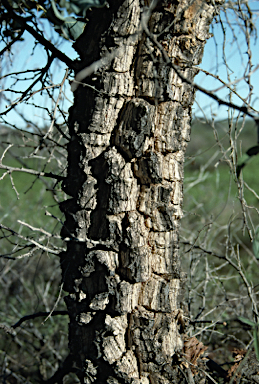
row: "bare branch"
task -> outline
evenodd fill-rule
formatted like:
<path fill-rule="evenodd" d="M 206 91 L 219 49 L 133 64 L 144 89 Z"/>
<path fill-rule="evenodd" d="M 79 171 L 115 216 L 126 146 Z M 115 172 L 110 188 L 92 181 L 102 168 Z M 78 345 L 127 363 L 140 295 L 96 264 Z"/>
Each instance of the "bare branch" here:
<path fill-rule="evenodd" d="M 45 67 L 40 70 L 40 74 L 37 79 L 35 79 L 31 85 L 24 91 L 23 92 L 21 97 L 17 100 L 13 101 L 11 105 L 8 109 L 3 112 L 0 113 L 0 117 L 2 115 L 8 114 L 7 113 L 17 106 L 17 104 L 21 102 L 28 96 L 28 92 L 42 79 L 49 69 L 54 59 L 54 57 L 52 54 L 50 58 L 49 58 L 47 63 Z"/>
<path fill-rule="evenodd" d="M 47 252 L 49 252 L 53 254 L 57 254 L 58 255 L 62 249 L 56 250 L 52 249 L 41 244 L 33 239 L 21 235 L 15 231 L 10 228 L 7 227 L 2 224 L 0 224 L 0 229 L 6 230 L 7 231 L 11 233 L 11 235 L 14 235 L 21 239 L 26 241 L 43 250 Z"/>
<path fill-rule="evenodd" d="M 42 35 L 37 32 L 29 25 L 26 22 L 23 18 L 15 13 L 12 8 L 9 4 L 7 0 L 2 0 L 2 2 L 4 6 L 8 11 L 11 15 L 11 17 L 15 20 L 25 29 L 41 44 L 47 49 L 51 51 L 53 55 L 63 62 L 70 68 L 74 70 L 77 68 L 76 63 L 59 50 L 49 41 L 45 39 Z"/>
<path fill-rule="evenodd" d="M 5 165 L 4 165 L 0 163 L 0 169 L 3 169 L 8 171 L 9 172 L 23 172 L 29 174 L 31 174 L 37 176 L 41 176 L 50 178 L 55 179 L 58 181 L 62 181 L 66 178 L 63 176 L 58 175 L 51 173 L 53 172 L 39 172 L 32 169 L 24 168 L 18 168 Z"/>
<path fill-rule="evenodd" d="M 49 316 L 50 314 L 50 312 L 39 312 L 29 315 L 27 315 L 23 317 L 16 323 L 11 327 L 14 329 L 18 327 L 24 322 L 28 320 L 35 319 L 35 318 Z M 53 311 L 51 314 L 51 316 L 66 315 L 68 315 L 68 312 L 64 310 L 59 310 L 61 311 Z"/>
<path fill-rule="evenodd" d="M 226 101 L 220 98 L 216 95 L 210 91 L 200 86 L 192 81 L 188 79 L 181 73 L 180 69 L 181 67 L 175 65 L 170 59 L 162 45 L 158 42 L 155 36 L 148 30 L 146 16 L 144 13 L 142 17 L 142 22 L 143 28 L 145 32 L 152 42 L 158 47 L 162 54 L 166 63 L 170 67 L 172 67 L 181 80 L 193 87 L 195 89 L 200 91 L 208 96 L 218 102 L 219 105 L 225 105 L 229 107 L 237 110 L 244 113 L 252 118 L 257 122 L 258 116 L 258 111 L 256 116 L 250 112 L 250 107 L 244 106 L 239 106 L 231 102 Z"/>

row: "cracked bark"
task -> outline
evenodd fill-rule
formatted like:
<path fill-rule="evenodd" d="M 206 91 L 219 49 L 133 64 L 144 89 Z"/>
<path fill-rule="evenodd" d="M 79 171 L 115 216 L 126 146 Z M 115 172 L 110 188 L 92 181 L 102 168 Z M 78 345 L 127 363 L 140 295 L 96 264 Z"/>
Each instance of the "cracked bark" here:
<path fill-rule="evenodd" d="M 178 248 L 179 236 L 179 221 L 182 215 L 183 181 L 183 166 L 185 150 L 190 137 L 191 108 L 194 100 L 194 90 L 180 79 L 171 67 L 165 64 L 160 51 L 141 29 L 141 16 L 145 10 L 145 0 L 108 1 L 111 7 L 93 10 L 83 35 L 76 43 L 76 48 L 80 54 L 82 69 L 107 53 L 120 47 L 120 52 L 110 63 L 85 80 L 92 88 L 80 86 L 75 93 L 74 105 L 70 111 L 70 128 L 71 140 L 68 147 L 68 174 L 62 189 L 72 197 L 60 205 L 66 219 L 62 232 L 63 236 L 70 239 L 67 243 L 67 251 L 61 254 L 61 263 L 67 306 L 70 318 L 69 333 L 69 345 L 78 376 L 83 383 L 132 383 L 137 384 L 182 382 L 181 373 L 174 362 L 176 354 L 183 349 L 183 342 L 178 322 L 179 314 L 178 297 L 182 278 Z M 200 63 L 204 45 L 208 36 L 208 28 L 216 10 L 214 1 L 195 0 L 191 2 L 179 0 L 175 1 L 159 1 L 149 20 L 148 27 L 162 45 L 173 63 L 178 65 L 186 78 L 192 80 L 198 71 L 192 66 Z"/>

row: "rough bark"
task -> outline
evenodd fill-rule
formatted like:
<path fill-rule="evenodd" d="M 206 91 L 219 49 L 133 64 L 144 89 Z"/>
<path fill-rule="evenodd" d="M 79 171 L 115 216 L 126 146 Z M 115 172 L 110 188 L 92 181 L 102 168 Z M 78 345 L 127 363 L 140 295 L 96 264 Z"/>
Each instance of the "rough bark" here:
<path fill-rule="evenodd" d="M 141 20 L 148 4 L 143 0 L 109 1 L 110 7 L 91 11 L 84 35 L 76 42 L 76 47 L 81 56 L 82 68 L 108 53 L 120 48 L 118 55 L 104 67 L 85 80 L 90 87 L 79 86 L 75 94 L 74 105 L 70 112 L 70 134 L 68 176 L 62 188 L 72 197 L 60 206 L 66 217 L 62 233 L 67 240 L 67 251 L 61 255 L 64 288 L 68 293 L 66 302 L 70 317 L 69 344 L 77 373 L 83 383 L 139 383 L 144 384 L 180 382 L 185 375 L 176 358 L 183 349 L 182 327 L 183 323 L 178 298 L 182 278 L 178 248 L 179 236 L 179 221 L 182 215 L 184 153 L 190 137 L 191 108 L 194 100 L 194 89 L 182 81 L 170 65 L 165 63 L 164 58 L 154 40 L 143 31 Z M 208 36 L 208 28 L 215 12 L 215 2 L 199 0 L 191 1 L 159 1 L 148 20 L 148 30 L 155 36 L 171 60 L 186 78 L 192 80 L 198 72 L 193 66 L 200 63 L 204 45 Z"/>

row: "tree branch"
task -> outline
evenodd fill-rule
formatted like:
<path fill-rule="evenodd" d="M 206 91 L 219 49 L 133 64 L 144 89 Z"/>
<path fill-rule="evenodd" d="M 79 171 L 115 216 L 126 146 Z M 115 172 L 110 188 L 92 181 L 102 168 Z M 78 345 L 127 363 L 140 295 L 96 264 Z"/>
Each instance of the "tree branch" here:
<path fill-rule="evenodd" d="M 21 235 L 15 231 L 10 228 L 7 227 L 2 224 L 0 224 L 0 229 L 5 230 L 11 233 L 11 235 L 15 235 L 17 237 L 30 243 L 35 247 L 35 246 L 45 251 L 50 253 L 59 255 L 61 250 L 63 250 L 64 249 L 55 250 L 45 246 L 41 244 L 33 239 Z"/>
<path fill-rule="evenodd" d="M 15 108 L 17 104 L 23 101 L 28 94 L 29 91 L 32 90 L 35 85 L 42 79 L 49 69 L 54 59 L 53 53 L 48 59 L 46 66 L 40 69 L 40 74 L 25 91 L 23 91 L 21 96 L 18 100 L 14 101 L 8 109 L 1 113 L 0 114 L 0 115 L 4 115 L 6 114 L 14 108 Z"/>
<path fill-rule="evenodd" d="M 18 322 L 14 324 L 11 328 L 14 329 L 18 327 L 24 322 L 28 320 L 34 319 L 40 317 L 45 317 L 49 315 L 50 313 L 51 312 L 45 312 L 41 311 L 43 312 L 39 312 L 29 315 L 27 315 L 21 318 Z M 55 312 L 54 310 L 51 314 L 52 316 L 63 315 L 68 315 L 68 311 L 62 310 L 56 310 Z"/>
<path fill-rule="evenodd" d="M 22 168 L 18 168 L 4 165 L 0 163 L 0 169 L 3 169 L 8 171 L 8 173 L 13 172 L 22 172 L 30 174 L 37 176 L 49 177 L 58 181 L 62 181 L 66 178 L 63 176 L 58 175 L 51 173 L 53 172 L 38 172 L 32 169 Z"/>
<path fill-rule="evenodd" d="M 180 67 L 175 65 L 170 59 L 162 44 L 159 43 L 156 38 L 148 29 L 147 25 L 148 15 L 143 14 L 142 19 L 142 23 L 143 29 L 148 37 L 158 48 L 162 54 L 163 57 L 166 64 L 167 65 L 173 68 L 176 73 L 180 78 L 184 82 L 188 84 L 197 90 L 205 94 L 213 99 L 218 102 L 219 105 L 224 105 L 239 111 L 249 116 L 258 124 L 259 119 L 258 114 L 256 115 L 250 112 L 249 108 L 246 106 L 239 106 L 233 103 L 223 100 L 213 93 L 202 87 L 190 80 L 185 77 L 180 71 Z"/>
<path fill-rule="evenodd" d="M 12 8 L 9 4 L 7 0 L 2 0 L 2 3 L 6 9 L 11 15 L 12 18 L 14 19 L 26 30 L 41 44 L 47 49 L 53 53 L 53 55 L 61 61 L 65 63 L 68 67 L 74 70 L 77 68 L 76 63 L 67 56 L 62 52 L 55 47 L 51 42 L 47 40 L 32 27 L 26 23 L 26 21 L 20 16 L 15 13 Z"/>
<path fill-rule="evenodd" d="M 6 51 L 10 50 L 11 46 L 17 41 L 20 39 L 24 32 L 24 30 L 20 31 L 22 32 L 19 32 L 17 36 L 8 44 L 0 51 L 0 56 L 2 56 Z"/>

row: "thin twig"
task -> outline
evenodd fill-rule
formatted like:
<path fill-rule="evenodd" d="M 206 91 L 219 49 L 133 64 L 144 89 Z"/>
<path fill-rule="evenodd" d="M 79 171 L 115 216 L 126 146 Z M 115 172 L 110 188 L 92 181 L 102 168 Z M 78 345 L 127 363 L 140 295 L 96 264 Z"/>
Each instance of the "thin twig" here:
<path fill-rule="evenodd" d="M 3 169 L 8 171 L 9 172 L 22 172 L 30 174 L 37 176 L 41 176 L 50 178 L 55 179 L 59 181 L 62 181 L 66 178 L 63 176 L 58 175 L 51 173 L 53 172 L 39 172 L 32 169 L 24 168 L 18 168 L 5 165 L 0 162 L 0 169 Z"/>
<path fill-rule="evenodd" d="M 2 0 L 3 6 L 7 9 L 11 16 L 15 20 L 24 28 L 41 44 L 46 48 L 53 53 L 53 55 L 63 62 L 70 68 L 75 70 L 77 66 L 76 67 L 76 63 L 55 47 L 51 42 L 47 40 L 32 27 L 26 23 L 26 21 L 20 16 L 15 13 L 10 5 L 7 0 Z"/>
<path fill-rule="evenodd" d="M 162 54 L 166 63 L 170 67 L 172 67 L 181 80 L 191 86 L 195 89 L 200 91 L 208 96 L 218 102 L 219 105 L 225 105 L 229 107 L 240 111 L 244 113 L 252 118 L 256 121 L 258 120 L 258 111 L 256 116 L 250 112 L 248 107 L 244 106 L 239 106 L 231 102 L 226 101 L 220 98 L 216 95 L 211 92 L 188 79 L 180 72 L 180 67 L 175 65 L 170 59 L 167 53 L 161 44 L 157 40 L 155 36 L 148 30 L 147 23 L 147 15 L 143 13 L 142 18 L 142 25 L 145 32 L 152 42 L 158 47 Z"/>
<path fill-rule="evenodd" d="M 24 322 L 28 320 L 35 319 L 35 318 L 48 316 L 51 313 L 49 312 L 39 312 L 29 315 L 27 315 L 23 317 L 16 323 L 11 327 L 14 329 L 18 327 Z M 53 311 L 51 315 L 53 316 L 62 315 L 68 315 L 68 311 L 62 310 L 58 310 L 60 311 Z"/>
<path fill-rule="evenodd" d="M 43 324 L 51 317 L 54 312 L 54 311 L 58 304 L 61 298 L 61 295 L 63 288 L 64 283 L 62 281 L 60 288 L 58 297 L 55 303 L 54 304 L 53 308 L 49 313 L 47 317 L 46 317 L 42 323 Z"/>
<path fill-rule="evenodd" d="M 20 235 L 20 234 L 13 230 L 7 227 L 2 224 L 0 224 L 0 229 L 2 229 L 7 231 L 21 239 L 33 244 L 35 246 L 47 252 L 54 254 L 59 254 L 61 250 L 65 250 L 64 249 L 56 250 L 50 248 L 43 245 L 32 239 L 25 236 Z"/>

